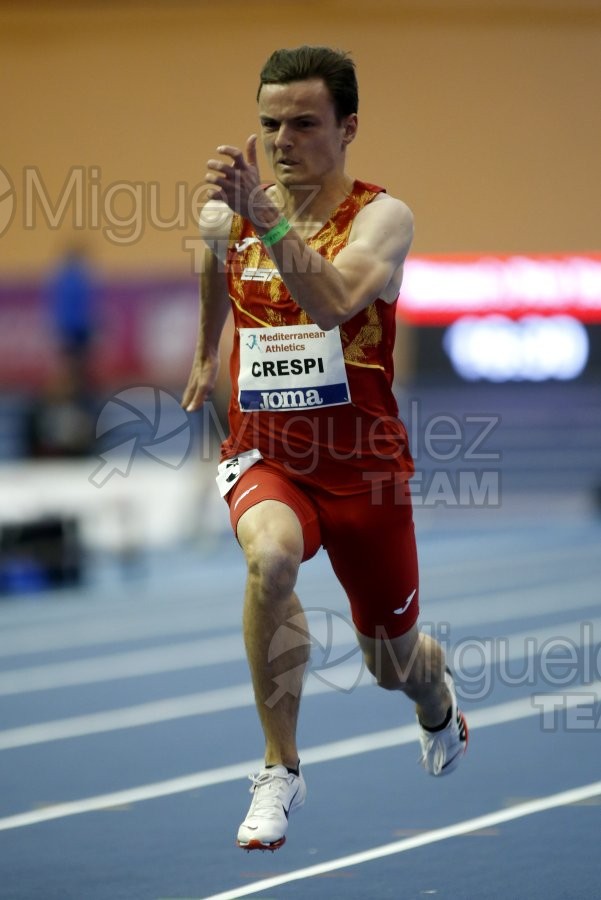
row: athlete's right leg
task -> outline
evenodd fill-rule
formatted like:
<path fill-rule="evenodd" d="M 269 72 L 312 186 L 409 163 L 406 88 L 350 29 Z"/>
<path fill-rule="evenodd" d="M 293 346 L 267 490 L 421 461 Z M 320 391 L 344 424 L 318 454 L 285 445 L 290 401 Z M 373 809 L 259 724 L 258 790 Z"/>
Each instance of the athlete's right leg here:
<path fill-rule="evenodd" d="M 248 569 L 243 618 L 245 642 L 258 711 L 265 737 L 265 767 L 252 778 L 252 802 L 246 817 L 239 828 L 237 842 L 244 849 L 276 849 L 284 843 L 289 814 L 303 805 L 306 794 L 304 779 L 299 769 L 296 730 L 304 673 L 309 654 L 310 640 L 304 614 L 294 590 L 300 562 L 314 554 L 320 543 L 319 524 L 314 506 L 298 487 L 281 474 L 260 462 L 240 478 L 228 497 L 232 524 L 246 557 Z"/>
<path fill-rule="evenodd" d="M 246 557 L 248 569 L 243 616 L 244 640 L 253 683 L 257 708 L 265 736 L 265 761 L 267 765 L 281 764 L 295 769 L 298 764 L 296 729 L 304 671 L 309 653 L 309 639 L 299 641 L 297 628 L 307 630 L 303 612 L 294 589 L 304 549 L 302 528 L 296 514 L 284 503 L 274 500 L 265 500 L 248 509 L 240 518 L 237 528 L 237 536 Z M 294 627 L 286 625 L 292 620 Z"/>
<path fill-rule="evenodd" d="M 300 771 L 296 738 L 296 726 L 305 669 L 309 654 L 309 642 L 304 614 L 294 590 L 304 548 L 302 527 L 294 511 L 278 500 L 264 500 L 244 512 L 238 522 L 238 539 L 246 557 L 248 572 L 244 602 L 244 640 L 255 693 L 255 699 L 265 738 L 265 767 L 252 778 L 252 802 L 238 833 L 237 844 L 245 850 L 275 850 L 285 842 L 289 814 L 305 803 L 306 786 Z M 304 629 L 305 634 L 299 640 L 297 628 Z"/>

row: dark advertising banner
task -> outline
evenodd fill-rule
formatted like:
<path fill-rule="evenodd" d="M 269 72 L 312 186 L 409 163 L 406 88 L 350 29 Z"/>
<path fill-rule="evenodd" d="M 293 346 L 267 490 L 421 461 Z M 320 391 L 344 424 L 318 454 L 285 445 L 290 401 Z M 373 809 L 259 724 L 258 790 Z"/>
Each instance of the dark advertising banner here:
<path fill-rule="evenodd" d="M 601 370 L 601 253 L 564 255 L 413 256 L 408 260 L 398 306 L 398 318 L 412 327 L 418 350 L 416 373 L 452 373 L 462 381 L 525 381 L 569 380 Z M 88 350 L 91 381 L 99 389 L 150 382 L 178 388 L 187 380 L 196 337 L 198 317 L 198 290 L 195 278 L 186 277 L 136 277 L 107 279 L 94 285 L 93 328 Z M 45 386 L 57 371 L 60 341 L 48 284 L 24 281 L 0 284 L 0 386 L 4 391 L 35 390 Z"/>

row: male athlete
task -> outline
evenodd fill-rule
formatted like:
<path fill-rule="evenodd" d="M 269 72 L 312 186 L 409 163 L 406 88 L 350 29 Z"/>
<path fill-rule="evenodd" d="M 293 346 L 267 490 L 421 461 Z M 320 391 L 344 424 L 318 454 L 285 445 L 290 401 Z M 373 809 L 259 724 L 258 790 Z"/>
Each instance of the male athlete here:
<path fill-rule="evenodd" d="M 229 309 L 233 310 L 235 329 L 231 359 L 230 435 L 223 445 L 217 481 L 229 506 L 232 526 L 246 558 L 248 570 L 243 618 L 244 636 L 257 707 L 265 737 L 265 766 L 252 780 L 250 809 L 238 832 L 237 844 L 244 849 L 276 849 L 284 843 L 289 814 L 304 804 L 306 793 L 296 742 L 296 728 L 308 641 L 297 643 L 294 630 L 280 627 L 290 620 L 302 621 L 302 608 L 294 591 L 300 564 L 323 546 L 349 601 L 358 641 L 368 667 L 382 688 L 402 691 L 416 706 L 423 765 L 432 775 L 446 774 L 456 768 L 467 746 L 467 731 L 439 643 L 418 631 L 418 569 L 408 480 L 414 467 L 391 388 L 396 303 L 413 231 L 411 210 L 380 187 L 351 178 L 345 170 L 346 151 L 358 132 L 358 94 L 353 61 L 346 55 L 321 46 L 275 51 L 261 71 L 258 101 L 261 142 L 274 173 L 274 183 L 262 185 L 257 167 L 256 134 L 249 138 L 244 151 L 228 144 L 216 148 L 221 158 L 209 159 L 206 177 L 211 198 L 201 214 L 201 234 L 208 248 L 201 283 L 201 310 L 198 344 L 183 404 L 189 411 L 199 409 L 215 385 L 218 368 L 218 343 Z M 291 641 L 270 658 L 269 648 L 276 632 Z"/>

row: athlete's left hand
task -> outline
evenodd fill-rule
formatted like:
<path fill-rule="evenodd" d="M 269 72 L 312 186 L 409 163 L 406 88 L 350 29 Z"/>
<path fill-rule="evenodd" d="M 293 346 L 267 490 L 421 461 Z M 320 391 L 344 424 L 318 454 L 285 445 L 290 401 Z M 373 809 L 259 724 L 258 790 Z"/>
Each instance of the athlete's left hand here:
<path fill-rule="evenodd" d="M 277 209 L 267 196 L 261 185 L 257 160 L 257 135 L 253 134 L 247 139 L 245 153 L 233 145 L 221 145 L 216 150 L 224 156 L 229 157 L 230 161 L 208 159 L 205 181 L 213 187 L 211 199 L 218 199 L 223 201 L 235 212 L 250 220 L 255 224 L 269 227 L 279 214 Z"/>

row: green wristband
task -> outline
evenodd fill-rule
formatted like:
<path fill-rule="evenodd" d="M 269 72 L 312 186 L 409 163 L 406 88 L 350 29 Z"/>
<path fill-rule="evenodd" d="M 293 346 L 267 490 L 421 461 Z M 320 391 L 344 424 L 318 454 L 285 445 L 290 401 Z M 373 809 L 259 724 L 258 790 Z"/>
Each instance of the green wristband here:
<path fill-rule="evenodd" d="M 265 247 L 270 247 L 282 239 L 290 230 L 292 226 L 290 224 L 284 217 L 279 222 L 259 238 Z"/>

